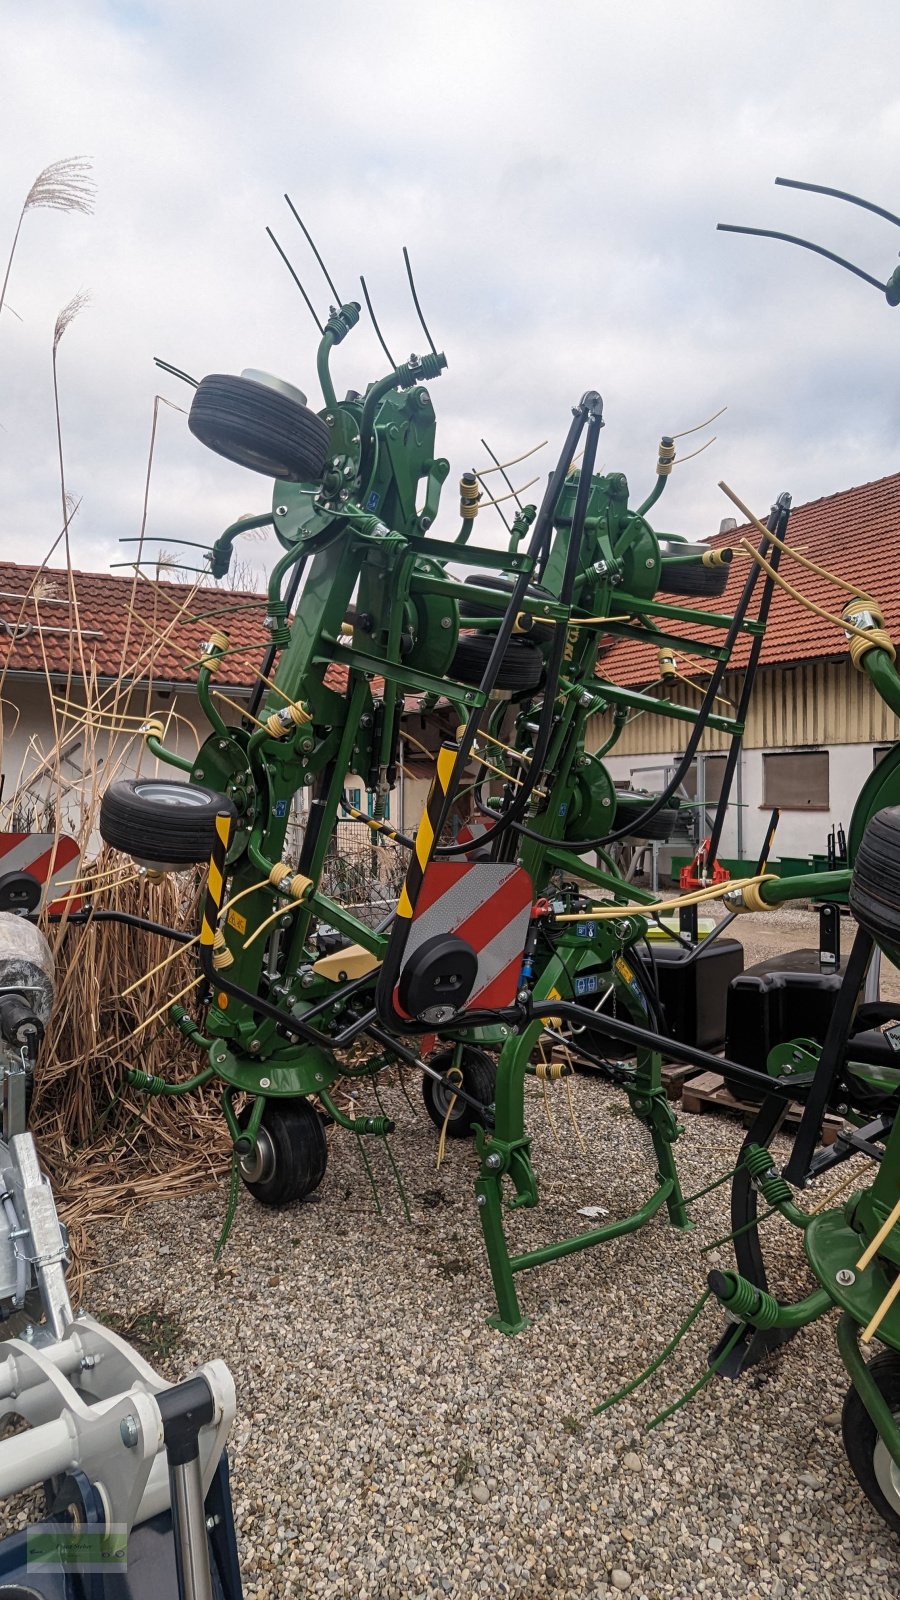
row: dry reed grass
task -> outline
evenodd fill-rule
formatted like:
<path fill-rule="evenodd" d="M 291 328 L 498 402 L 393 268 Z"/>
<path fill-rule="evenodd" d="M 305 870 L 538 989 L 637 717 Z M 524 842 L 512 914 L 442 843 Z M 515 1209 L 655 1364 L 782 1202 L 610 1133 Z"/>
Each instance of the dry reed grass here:
<path fill-rule="evenodd" d="M 75 1262 L 74 1297 L 77 1301 L 89 1257 L 89 1225 L 112 1218 L 124 1221 L 135 1204 L 196 1192 L 217 1182 L 228 1164 L 230 1146 L 214 1088 L 175 1099 L 132 1091 L 124 1077 L 129 1066 L 173 1080 L 193 1075 L 203 1064 L 198 1052 L 162 1021 L 145 1029 L 140 1025 L 196 975 L 196 964 L 169 941 L 117 923 L 48 921 L 43 924 L 55 956 L 57 999 L 37 1068 L 31 1120 L 44 1164 L 52 1179 L 60 1211 L 71 1232 Z M 86 895 L 96 909 L 132 912 L 158 923 L 194 931 L 202 870 L 151 881 L 122 856 L 103 847 L 97 829 L 102 790 L 118 775 L 138 771 L 144 756 L 140 725 L 149 712 L 160 651 L 196 613 L 196 586 L 176 598 L 136 571 L 119 677 L 102 684 L 82 638 L 71 566 L 58 577 L 41 565 L 23 596 L 0 677 L 0 765 L 9 772 L 10 755 L 3 752 L 19 721 L 15 684 L 7 676 L 15 661 L 15 635 L 27 623 L 41 648 L 52 732 L 44 742 L 31 730 L 0 810 L 0 830 L 10 830 L 25 815 L 35 830 L 75 836 L 81 850 L 80 865 L 69 874 L 71 896 Z M 67 673 L 51 673 L 41 623 L 60 626 L 60 611 L 41 604 L 61 590 L 70 598 L 71 637 Z M 131 986 L 174 952 L 174 958 L 135 987 Z M 70 756 L 75 746 L 80 771 L 72 772 Z"/>

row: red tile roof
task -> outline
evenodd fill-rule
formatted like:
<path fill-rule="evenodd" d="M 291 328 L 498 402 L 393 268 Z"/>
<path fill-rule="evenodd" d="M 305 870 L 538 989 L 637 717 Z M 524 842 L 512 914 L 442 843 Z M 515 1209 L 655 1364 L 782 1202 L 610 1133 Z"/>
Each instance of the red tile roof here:
<path fill-rule="evenodd" d="M 855 584 L 880 604 L 888 631 L 900 646 L 900 585 L 896 579 L 900 552 L 900 477 L 899 473 L 792 509 L 786 540 L 810 559 Z M 847 656 L 847 642 L 842 630 L 800 607 L 788 594 L 775 588 L 761 658 L 761 665 L 785 665 L 813 658 Z M 657 648 L 623 639 L 601 657 L 600 670 L 617 683 L 631 686 L 658 678 Z M 839 616 L 850 595 L 784 555 L 779 573 L 807 598 Z M 722 598 L 689 600 L 679 596 L 659 595 L 662 601 L 730 614 L 734 610 L 750 564 L 738 551 L 731 566 L 727 588 Z M 736 546 L 744 536 L 756 547 L 760 539 L 755 529 L 745 526 L 706 541 L 713 546 Z M 723 633 L 683 623 L 672 623 L 671 632 L 721 643 Z M 692 676 L 711 670 L 707 658 L 682 656 L 678 666 Z M 751 638 L 740 636 L 730 663 L 738 669 L 746 664 Z M 754 616 L 763 574 L 749 613 Z M 723 516 L 730 504 L 723 498 Z"/>
<path fill-rule="evenodd" d="M 214 628 L 226 631 L 235 654 L 225 661 L 216 681 L 238 687 L 254 682 L 254 667 L 269 642 L 263 624 L 266 598 L 246 593 L 163 581 L 139 580 L 136 586 L 131 576 L 73 571 L 70 579 L 66 571 L 0 562 L 0 668 L 35 673 L 67 674 L 73 645 L 76 673 L 81 671 L 81 651 L 89 673 L 93 666 L 100 678 L 134 677 L 174 683 L 195 683 L 199 649 Z M 258 646 L 259 658 L 246 646 Z"/>
<path fill-rule="evenodd" d="M 132 576 L 74 571 L 61 570 L 0 562 L 0 671 L 68 676 L 71 652 L 76 677 L 82 673 L 82 654 L 88 674 L 94 669 L 100 679 L 123 678 L 195 686 L 200 649 L 214 629 L 228 633 L 230 650 L 216 676 L 217 685 L 240 689 L 252 686 L 270 639 L 263 624 L 266 608 L 265 595 L 164 581 L 139 580 L 136 588 Z M 337 663 L 327 668 L 326 683 L 341 692 L 347 683 L 347 668 Z M 383 694 L 383 679 L 372 679 L 373 696 Z"/>

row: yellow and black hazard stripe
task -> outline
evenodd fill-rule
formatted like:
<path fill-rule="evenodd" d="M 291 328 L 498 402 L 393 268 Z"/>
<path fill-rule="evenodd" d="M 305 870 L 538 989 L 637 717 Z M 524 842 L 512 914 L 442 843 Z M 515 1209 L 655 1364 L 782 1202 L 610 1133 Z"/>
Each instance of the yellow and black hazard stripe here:
<path fill-rule="evenodd" d="M 375 1002 L 380 1018 L 393 1027 L 402 1027 L 410 1021 L 398 1013 L 394 1004 L 394 992 L 425 872 L 433 854 L 447 797 L 452 781 L 459 748 L 455 742 L 443 743 L 438 754 L 434 774 L 417 832 L 404 884 L 397 903 L 395 919 L 376 987 Z"/>
<path fill-rule="evenodd" d="M 425 871 L 432 855 L 455 765 L 458 747 L 455 743 L 445 742 L 438 753 L 435 771 L 415 838 L 413 850 L 403 887 L 396 908 L 396 915 L 408 921 L 412 918 Z"/>
<path fill-rule="evenodd" d="M 224 890 L 224 879 L 226 859 L 231 837 L 232 819 L 228 812 L 220 812 L 215 819 L 215 832 L 209 864 L 200 935 L 201 947 L 212 947 L 215 943 Z"/>

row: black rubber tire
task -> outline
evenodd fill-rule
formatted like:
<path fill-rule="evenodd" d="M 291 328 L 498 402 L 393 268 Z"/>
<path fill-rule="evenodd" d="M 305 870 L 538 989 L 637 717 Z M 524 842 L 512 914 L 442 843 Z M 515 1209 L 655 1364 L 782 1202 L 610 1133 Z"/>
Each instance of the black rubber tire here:
<path fill-rule="evenodd" d="M 494 687 L 500 689 L 522 692 L 537 688 L 543 676 L 544 664 L 542 655 L 537 646 L 523 639 L 512 638 L 508 643 Z M 474 633 L 460 635 L 455 654 L 448 670 L 449 677 L 463 683 L 477 685 L 481 682 L 495 642 L 495 635 Z"/>
<path fill-rule="evenodd" d="M 727 587 L 730 571 L 730 565 L 706 566 L 700 564 L 668 565 L 665 559 L 666 554 L 673 556 L 690 552 L 695 547 L 660 541 L 660 548 L 663 559 L 658 588 L 661 592 L 681 596 L 721 597 Z"/>
<path fill-rule="evenodd" d="M 880 944 L 887 944 L 894 948 L 900 945 L 900 807 L 890 807 L 877 812 L 870 820 L 863 834 L 854 864 L 849 896 L 849 904 L 858 924 Z"/>
<path fill-rule="evenodd" d="M 496 1068 L 494 1060 L 480 1049 L 466 1045 L 463 1050 L 461 1066 L 463 1089 L 485 1105 L 493 1105 L 496 1081 Z M 429 1117 L 439 1130 L 443 1128 L 451 1097 L 443 1086 L 424 1074 L 422 1084 L 423 1099 Z M 475 1125 L 484 1122 L 476 1109 L 465 1101 L 457 1099 L 447 1121 L 447 1137 L 461 1139 L 470 1136 Z M 445 1075 L 453 1064 L 455 1049 L 447 1049 L 429 1059 L 428 1064 Z"/>
<path fill-rule="evenodd" d="M 174 780 L 136 778 L 115 781 L 102 795 L 99 824 L 100 837 L 109 845 L 142 861 L 186 866 L 209 859 L 215 837 L 215 817 L 225 809 L 236 820 L 237 814 L 232 802 L 225 796 L 211 789 Z"/>
<path fill-rule="evenodd" d="M 852 1470 L 866 1497 L 894 1533 L 900 1534 L 900 1481 L 893 1497 L 893 1486 L 890 1482 L 890 1460 L 884 1447 L 878 1452 L 880 1437 L 855 1387 L 850 1387 L 845 1398 L 842 1415 L 842 1432 L 844 1447 Z M 887 1349 L 875 1357 L 868 1365 L 868 1371 L 896 1418 L 900 1419 L 900 1353 Z M 893 1477 L 900 1480 L 900 1476 L 894 1466 Z M 888 1480 L 888 1494 L 883 1486 L 886 1476 Z M 880 1465 L 883 1482 L 879 1482 L 878 1469 Z M 876 1451 L 882 1459 L 876 1462 Z"/>
<path fill-rule="evenodd" d="M 631 837 L 664 842 L 670 839 L 678 816 L 679 806 L 669 802 L 647 820 L 642 820 L 654 797 L 649 795 L 643 796 L 616 791 L 616 808 L 613 825 L 616 831 L 628 825 Z"/>
<path fill-rule="evenodd" d="M 241 1177 L 249 1193 L 261 1204 L 274 1208 L 280 1208 L 301 1200 L 314 1191 L 322 1181 L 327 1167 L 327 1142 L 322 1118 L 306 1097 L 267 1101 L 257 1139 L 257 1149 L 253 1157 L 241 1162 Z M 240 1127 L 246 1127 L 252 1108 L 248 1105 L 239 1117 Z"/>
<path fill-rule="evenodd" d="M 202 379 L 195 392 L 188 419 L 189 430 L 210 449 L 232 461 L 268 476 L 294 482 L 319 482 L 330 450 L 331 431 L 319 416 L 293 398 L 252 379 L 215 373 Z"/>
<path fill-rule="evenodd" d="M 499 591 L 507 599 L 492 611 L 487 603 L 474 600 L 470 601 L 463 597 L 460 601 L 460 611 L 467 617 L 476 618 L 501 614 L 506 608 L 506 602 L 517 580 L 510 576 L 472 574 L 465 579 L 466 584 Z M 556 630 L 553 625 L 536 621 L 528 634 L 515 636 L 536 644 L 552 641 Z M 554 602 L 555 598 L 550 592 L 536 585 L 530 585 L 525 593 L 529 600 Z"/>

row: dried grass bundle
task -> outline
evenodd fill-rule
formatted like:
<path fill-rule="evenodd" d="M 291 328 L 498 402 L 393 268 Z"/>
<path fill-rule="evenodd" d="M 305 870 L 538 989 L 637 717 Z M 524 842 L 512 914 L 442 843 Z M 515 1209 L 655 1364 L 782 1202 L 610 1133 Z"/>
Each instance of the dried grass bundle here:
<path fill-rule="evenodd" d="M 189 951 L 182 955 L 169 940 L 115 923 L 46 922 L 45 929 L 56 959 L 57 999 L 36 1073 L 31 1122 L 63 1216 L 71 1232 L 77 1270 L 72 1295 L 77 1301 L 91 1222 L 124 1215 L 133 1204 L 191 1193 L 215 1184 L 228 1167 L 230 1146 L 214 1088 L 177 1099 L 146 1095 L 129 1087 L 125 1075 L 130 1066 L 172 1080 L 193 1075 L 203 1064 L 196 1051 L 163 1021 L 142 1029 L 141 1024 L 190 982 L 197 970 Z M 97 909 L 121 909 L 167 926 L 195 928 L 202 869 L 150 882 L 124 857 L 99 845 L 97 827 L 102 789 L 125 768 L 134 771 L 142 758 L 141 719 L 148 714 L 157 652 L 193 597 L 190 590 L 179 608 L 130 651 L 120 679 L 104 688 L 85 652 L 74 615 L 75 667 L 65 688 L 51 676 L 44 656 L 46 690 L 53 716 L 53 735 L 45 750 L 32 732 L 14 786 L 0 807 L 0 830 L 21 823 L 59 835 L 64 831 L 76 836 L 82 852 L 80 867 L 72 873 L 71 894 L 88 893 Z M 22 605 L 19 620 L 40 624 L 48 591 L 73 582 L 41 571 Z M 0 682 L 0 756 L 19 716 L 5 668 Z M 175 951 L 175 958 L 149 973 Z M 77 750 L 78 771 L 69 757 Z"/>
<path fill-rule="evenodd" d="M 15 231 L 0 292 L 0 311 L 3 306 L 10 274 L 24 218 L 30 210 L 42 208 L 87 214 L 92 213 L 96 190 L 92 178 L 90 161 L 75 156 L 52 163 L 41 172 L 32 184 L 25 198 Z"/>

